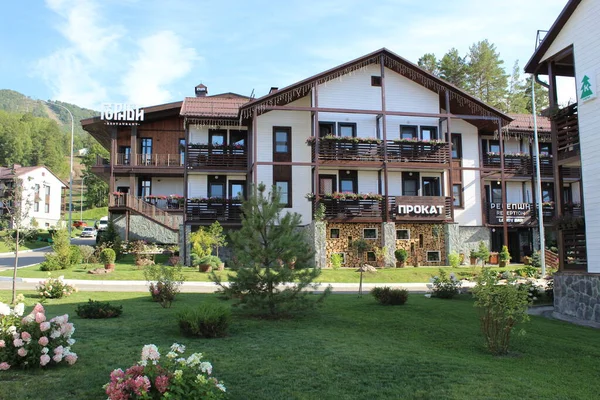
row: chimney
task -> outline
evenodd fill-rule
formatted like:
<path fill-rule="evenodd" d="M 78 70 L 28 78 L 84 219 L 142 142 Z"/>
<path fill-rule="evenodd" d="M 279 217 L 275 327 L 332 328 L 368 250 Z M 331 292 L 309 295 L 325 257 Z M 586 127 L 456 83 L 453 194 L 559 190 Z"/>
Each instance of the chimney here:
<path fill-rule="evenodd" d="M 271 87 L 270 92 L 269 90 L 269 94 L 270 94 L 274 93 L 278 91 L 278 87 Z"/>
<path fill-rule="evenodd" d="M 196 97 L 204 97 L 208 94 L 208 90 L 206 86 L 202 84 L 200 84 L 195 87 L 195 93 Z"/>

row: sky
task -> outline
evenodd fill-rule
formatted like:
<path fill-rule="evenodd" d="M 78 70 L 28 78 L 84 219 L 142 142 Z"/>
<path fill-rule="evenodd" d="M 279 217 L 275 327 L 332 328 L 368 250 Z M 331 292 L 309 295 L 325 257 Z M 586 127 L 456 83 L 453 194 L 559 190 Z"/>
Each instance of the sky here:
<path fill-rule="evenodd" d="M 194 96 L 194 87 L 201 83 L 208 87 L 209 94 L 232 92 L 259 97 L 266 94 L 272 86 L 281 88 L 318 73 L 384 47 L 415 63 L 424 53 L 433 53 L 440 59 L 452 46 L 465 56 L 473 43 L 486 39 L 495 45 L 509 74 L 516 60 L 522 70 L 534 51 L 537 29 L 548 30 L 563 8 L 567 0 L 349 0 L 288 0 L 284 1 L 252 0 L 29 0 L 3 2 L 0 24 L 0 89 L 16 90 L 34 99 L 59 100 L 98 110 L 103 103 L 127 103 L 146 106 L 182 100 L 185 96 Z"/>

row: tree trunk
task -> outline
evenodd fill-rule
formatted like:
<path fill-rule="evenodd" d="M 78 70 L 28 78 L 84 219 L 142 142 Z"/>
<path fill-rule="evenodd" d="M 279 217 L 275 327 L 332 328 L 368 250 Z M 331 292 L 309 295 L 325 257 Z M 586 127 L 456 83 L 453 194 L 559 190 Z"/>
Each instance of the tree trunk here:
<path fill-rule="evenodd" d="M 15 305 L 16 301 L 16 284 L 17 272 L 19 252 L 19 239 L 20 232 L 18 228 L 16 230 L 15 255 L 14 268 L 13 273 L 12 294 L 12 304 Z"/>

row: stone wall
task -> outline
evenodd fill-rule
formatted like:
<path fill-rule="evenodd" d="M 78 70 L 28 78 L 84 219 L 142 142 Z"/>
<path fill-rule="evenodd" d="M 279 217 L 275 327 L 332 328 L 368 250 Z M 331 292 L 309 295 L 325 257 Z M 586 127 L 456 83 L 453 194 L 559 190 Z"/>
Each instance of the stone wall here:
<path fill-rule="evenodd" d="M 489 228 L 482 226 L 460 226 L 455 223 L 449 224 L 446 226 L 448 241 L 447 251 L 465 255 L 463 263 L 469 263 L 469 259 L 470 251 L 473 249 L 477 250 L 480 241 L 484 241 L 489 248 L 491 245 L 491 232 Z"/>
<path fill-rule="evenodd" d="M 327 268 L 326 238 L 326 223 L 321 221 L 313 221 L 311 224 L 301 227 L 302 231 L 306 236 L 315 253 L 314 258 L 315 266 L 319 268 Z"/>
<path fill-rule="evenodd" d="M 446 248 L 445 229 L 443 224 L 419 224 L 397 223 L 395 227 L 396 230 L 408 230 L 410 239 L 401 239 L 395 241 L 396 249 L 405 249 L 408 253 L 408 258 L 406 262 L 406 266 L 430 266 L 447 265 L 446 256 Z M 427 253 L 432 251 L 439 252 L 439 262 L 435 262 L 427 261 Z"/>
<path fill-rule="evenodd" d="M 585 322 L 600 323 L 600 275 L 593 274 L 558 273 L 554 275 L 554 312 L 558 318 L 565 319 L 574 319 Z"/>
<path fill-rule="evenodd" d="M 129 240 L 144 240 L 152 243 L 165 244 L 179 244 L 179 231 L 175 232 L 141 215 L 131 214 L 130 217 L 130 221 Z M 117 230 L 123 239 L 125 238 L 125 234 L 127 223 L 126 218 L 126 214 L 112 214 Z M 182 223 L 182 216 L 181 218 L 180 223 Z"/>

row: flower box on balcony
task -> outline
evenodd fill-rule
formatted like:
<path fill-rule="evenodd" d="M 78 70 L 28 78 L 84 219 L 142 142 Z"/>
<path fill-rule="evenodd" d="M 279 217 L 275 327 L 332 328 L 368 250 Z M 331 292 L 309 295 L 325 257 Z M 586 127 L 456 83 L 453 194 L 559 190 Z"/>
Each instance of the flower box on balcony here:
<path fill-rule="evenodd" d="M 381 144 L 383 140 L 379 139 L 370 137 L 349 137 L 335 136 L 330 135 L 319 138 L 322 143 L 338 143 L 361 144 L 361 143 L 368 144 Z M 312 136 L 306 140 L 306 145 L 314 145 L 317 139 L 316 137 Z"/>
<path fill-rule="evenodd" d="M 239 144 L 234 144 L 226 145 L 220 144 L 214 143 L 216 144 L 200 143 L 190 143 L 188 148 L 195 149 L 207 149 L 230 150 L 244 150 L 246 146 Z"/>
<path fill-rule="evenodd" d="M 393 140 L 393 143 L 398 144 L 417 144 L 428 145 L 437 146 L 444 145 L 446 142 L 442 140 L 434 139 L 430 140 L 414 138 L 404 138 L 400 139 L 397 139 Z"/>
<path fill-rule="evenodd" d="M 321 199 L 326 200 L 375 200 L 379 201 L 383 200 L 383 195 L 370 193 L 361 193 L 339 192 L 334 192 L 320 195 Z M 314 200 L 316 197 L 316 195 L 312 193 L 308 193 L 305 197 L 309 200 Z"/>

